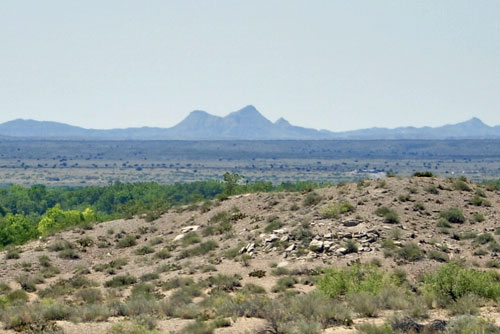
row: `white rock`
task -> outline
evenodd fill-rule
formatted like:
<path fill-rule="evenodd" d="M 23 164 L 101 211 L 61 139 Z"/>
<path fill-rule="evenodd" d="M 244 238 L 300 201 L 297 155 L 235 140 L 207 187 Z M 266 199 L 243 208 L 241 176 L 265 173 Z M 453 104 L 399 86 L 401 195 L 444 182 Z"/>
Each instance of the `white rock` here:
<path fill-rule="evenodd" d="M 265 242 L 268 243 L 278 240 L 280 238 L 275 234 L 271 234 L 268 236 L 269 237 L 265 239 Z"/>
<path fill-rule="evenodd" d="M 184 234 L 180 234 L 176 236 L 173 240 L 174 241 L 178 241 L 183 239 L 184 238 Z"/>
<path fill-rule="evenodd" d="M 309 247 L 310 249 L 315 251 L 320 252 L 323 250 L 323 245 L 324 245 L 323 241 L 319 240 L 312 240 L 309 245 Z"/>
<path fill-rule="evenodd" d="M 183 233 L 187 233 L 192 231 L 196 231 L 198 230 L 200 226 L 198 225 L 190 225 L 192 226 L 187 226 L 181 229 L 182 234 Z"/>
<path fill-rule="evenodd" d="M 338 255 L 343 255 L 347 253 L 347 249 L 342 247 L 340 248 L 339 248 L 334 252 Z"/>
<path fill-rule="evenodd" d="M 289 263 L 286 261 L 282 261 L 284 262 L 280 262 L 277 266 L 277 268 L 280 268 L 288 266 Z"/>
<path fill-rule="evenodd" d="M 324 241 L 323 246 L 325 249 L 330 249 L 333 244 L 333 242 L 329 241 Z"/>
<path fill-rule="evenodd" d="M 272 233 L 277 234 L 283 234 L 287 233 L 287 230 L 285 229 L 277 229 L 272 231 L 274 232 Z"/>

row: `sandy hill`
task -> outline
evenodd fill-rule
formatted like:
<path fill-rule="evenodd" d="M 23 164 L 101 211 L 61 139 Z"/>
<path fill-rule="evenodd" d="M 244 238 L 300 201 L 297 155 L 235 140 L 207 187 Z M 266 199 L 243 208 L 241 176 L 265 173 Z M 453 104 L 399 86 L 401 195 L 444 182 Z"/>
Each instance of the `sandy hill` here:
<path fill-rule="evenodd" d="M 9 297 L 11 302 L 21 300 L 22 320 L 6 317 L 9 308 L 5 308 L 2 319 L 6 334 L 22 329 L 40 330 L 32 313 L 39 306 L 44 317 L 42 332 L 75 333 L 110 333 L 114 330 L 133 333 L 131 326 L 156 328 L 159 333 L 204 333 L 200 328 L 217 333 L 283 333 L 273 321 L 277 317 L 293 328 L 312 326 L 310 331 L 292 331 L 288 333 L 355 333 L 363 323 L 381 324 L 395 314 L 409 315 L 407 326 L 436 324 L 437 320 L 449 321 L 461 312 L 430 302 L 424 311 L 414 310 L 418 303 L 424 304 L 425 296 L 419 285 L 423 276 L 450 262 L 456 261 L 476 270 L 498 270 L 500 263 L 497 255 L 500 250 L 500 193 L 464 180 L 422 177 L 402 178 L 395 177 L 340 185 L 304 193 L 259 193 L 234 196 L 222 202 L 209 202 L 172 209 L 151 223 L 140 217 L 97 224 L 91 229 L 75 229 L 41 239 L 0 254 L 0 298 L 24 289 L 29 300 L 24 305 L 23 296 Z M 376 313 L 364 312 L 360 304 L 369 309 L 369 301 L 347 296 L 335 300 L 336 313 L 348 312 L 343 321 L 333 316 L 315 326 L 313 320 L 307 317 L 301 325 L 283 315 L 269 318 L 253 308 L 249 296 L 260 295 L 269 303 L 299 296 L 313 296 L 322 275 L 322 268 L 354 266 L 358 263 L 368 263 L 385 273 L 406 273 L 409 294 L 416 295 L 388 307 L 378 295 Z M 500 310 L 497 303 L 484 298 L 477 304 L 478 314 L 500 326 Z"/>

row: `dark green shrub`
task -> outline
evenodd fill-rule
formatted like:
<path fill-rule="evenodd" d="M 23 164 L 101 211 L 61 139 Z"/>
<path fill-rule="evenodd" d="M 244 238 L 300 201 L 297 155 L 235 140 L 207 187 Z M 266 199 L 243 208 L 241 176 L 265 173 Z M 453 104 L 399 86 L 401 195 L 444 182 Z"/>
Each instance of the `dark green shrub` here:
<path fill-rule="evenodd" d="M 462 211 L 460 209 L 456 208 L 450 208 L 448 209 L 440 212 L 440 217 L 445 219 L 449 222 L 455 224 L 462 224 L 465 222 L 465 218 Z"/>
<path fill-rule="evenodd" d="M 377 216 L 384 217 L 384 221 L 387 223 L 394 224 L 398 224 L 399 222 L 399 217 L 397 213 L 392 209 L 383 206 L 376 209 L 375 213 Z"/>
<path fill-rule="evenodd" d="M 137 245 L 137 236 L 133 235 L 126 235 L 117 242 L 117 248 L 124 248 L 131 247 Z"/>
<path fill-rule="evenodd" d="M 272 289 L 272 292 L 282 292 L 286 291 L 286 290 L 294 287 L 294 286 L 297 282 L 296 278 L 290 276 L 286 276 L 280 278 Z"/>
<path fill-rule="evenodd" d="M 103 300 L 103 296 L 101 292 L 101 290 L 94 288 L 85 288 L 76 292 L 75 295 L 78 299 L 79 298 L 86 303 L 94 304 Z"/>
<path fill-rule="evenodd" d="M 125 258 L 118 258 L 118 259 L 110 261 L 109 263 L 96 265 L 92 268 L 96 271 L 101 272 L 106 272 L 110 274 L 112 274 L 116 273 L 116 270 L 122 269 L 128 262 L 129 261 Z"/>
<path fill-rule="evenodd" d="M 196 232 L 193 231 L 186 234 L 185 235 L 182 239 L 182 245 L 185 247 L 194 244 L 199 243 L 203 240 L 201 238 Z"/>
<path fill-rule="evenodd" d="M 489 233 L 485 233 L 478 235 L 475 239 L 473 243 L 477 245 L 482 245 L 487 244 L 491 242 L 495 242 L 495 239 L 493 235 Z"/>
<path fill-rule="evenodd" d="M 411 242 L 407 242 L 404 246 L 397 250 L 397 253 L 398 257 L 404 259 L 408 261 L 416 261 L 420 260 L 424 258 L 424 255 L 423 251 L 419 248 L 417 244 Z"/>
<path fill-rule="evenodd" d="M 485 219 L 484 215 L 479 213 L 475 213 L 477 214 L 474 214 L 472 221 L 474 223 L 483 222 Z"/>
<path fill-rule="evenodd" d="M 435 177 L 435 176 L 432 172 L 428 171 L 424 171 L 426 172 L 416 172 L 412 175 L 415 177 Z"/>
<path fill-rule="evenodd" d="M 355 207 L 350 203 L 345 201 L 334 204 L 331 204 L 319 210 L 319 212 L 323 218 L 337 218 L 342 214 L 350 213 L 355 211 Z"/>
<path fill-rule="evenodd" d="M 462 191 L 466 191 L 468 192 L 472 190 L 468 184 L 464 180 L 460 179 L 459 179 L 454 182 L 454 188 L 457 190 Z"/>
<path fill-rule="evenodd" d="M 322 199 L 320 195 L 313 191 L 307 194 L 302 203 L 304 207 L 307 207 L 316 205 L 320 203 Z"/>
<path fill-rule="evenodd" d="M 145 255 L 149 254 L 154 253 L 154 248 L 151 247 L 146 245 L 147 246 L 143 246 L 135 250 L 134 253 L 137 255 Z"/>
<path fill-rule="evenodd" d="M 66 240 L 58 240 L 56 241 L 47 247 L 48 250 L 53 252 L 57 252 L 69 249 L 74 249 L 75 247 L 75 245 L 70 242 Z"/>
<path fill-rule="evenodd" d="M 167 249 L 162 249 L 157 252 L 156 252 L 154 256 L 157 258 L 162 259 L 166 259 L 171 257 L 171 254 L 169 250 Z"/>
<path fill-rule="evenodd" d="M 265 288 L 262 287 L 258 285 L 251 283 L 247 283 L 240 291 L 244 293 L 253 294 L 265 294 L 266 292 Z"/>
<path fill-rule="evenodd" d="M 439 262 L 447 262 L 449 261 L 449 257 L 446 253 L 439 251 L 435 250 L 431 250 L 428 255 L 429 259 L 431 259 L 435 260 Z"/>
<path fill-rule="evenodd" d="M 488 200 L 484 198 L 479 196 L 480 195 L 474 195 L 469 201 L 470 204 L 475 206 L 479 206 L 490 207 L 491 205 L 491 204 Z"/>
<path fill-rule="evenodd" d="M 392 211 L 392 210 L 384 206 L 381 206 L 375 210 L 375 214 L 380 217 L 382 217 L 386 215 L 388 213 Z"/>
<path fill-rule="evenodd" d="M 402 194 L 398 195 L 398 200 L 401 202 L 407 202 L 411 200 L 411 198 L 410 194 Z"/>
<path fill-rule="evenodd" d="M 380 307 L 376 296 L 365 292 L 358 292 L 352 294 L 348 296 L 349 305 L 352 307 L 355 312 L 364 317 L 377 317 Z"/>
<path fill-rule="evenodd" d="M 359 249 L 357 244 L 356 241 L 352 240 L 353 239 L 347 239 L 345 243 L 346 252 L 347 254 L 352 253 L 357 253 Z"/>
<path fill-rule="evenodd" d="M 105 282 L 104 285 L 105 287 L 112 288 L 122 287 L 134 284 L 138 281 L 137 280 L 134 276 L 128 275 L 121 275 L 119 276 L 113 277 L 112 279 Z"/>
<path fill-rule="evenodd" d="M 28 276 L 30 275 L 21 275 L 16 278 L 16 281 L 20 284 L 22 289 L 28 292 L 32 292 L 36 291 L 36 285 L 44 282 L 44 280 L 42 276 L 36 275 Z"/>
<path fill-rule="evenodd" d="M 265 233 L 266 232 L 269 233 L 273 231 L 278 229 L 283 226 L 283 223 L 279 220 L 275 220 L 271 222 L 264 228 Z"/>
<path fill-rule="evenodd" d="M 85 247 L 90 247 L 94 245 L 94 241 L 91 237 L 87 236 L 88 237 L 81 238 L 76 241 L 80 246 Z"/>
<path fill-rule="evenodd" d="M 231 275 L 233 276 L 219 274 L 208 278 L 207 281 L 209 286 L 212 287 L 212 292 L 220 292 L 222 291 L 229 292 L 233 291 L 237 288 L 241 287 L 241 277 L 237 275 Z"/>
<path fill-rule="evenodd" d="M 195 285 L 195 284 L 194 280 L 190 277 L 178 277 L 173 279 L 172 279 L 163 283 L 162 285 L 162 289 L 167 291 L 172 289 L 176 289 L 182 287 Z"/>
<path fill-rule="evenodd" d="M 19 259 L 20 257 L 20 252 L 17 248 L 13 247 L 10 247 L 9 249 L 8 247 L 5 258 L 8 259 Z"/>
<path fill-rule="evenodd" d="M 159 279 L 159 274 L 155 272 L 150 272 L 152 273 L 147 273 L 141 276 L 140 279 L 140 280 L 144 282 L 154 280 Z"/>
<path fill-rule="evenodd" d="M 47 268 L 51 266 L 51 262 L 49 257 L 46 255 L 42 255 L 38 257 L 39 263 L 42 267 L 43 267 Z"/>
<path fill-rule="evenodd" d="M 437 187 L 433 185 L 429 185 L 425 187 L 424 190 L 428 193 L 436 195 L 439 194 L 439 191 Z"/>
<path fill-rule="evenodd" d="M 29 297 L 25 290 L 19 289 L 17 290 L 15 290 L 9 293 L 7 296 L 8 301 L 12 304 L 22 304 L 26 303 L 29 299 Z"/>
<path fill-rule="evenodd" d="M 180 259 L 184 258 L 206 254 L 218 248 L 218 243 L 212 240 L 208 240 L 208 241 L 202 243 L 195 247 L 182 251 L 179 256 Z"/>
<path fill-rule="evenodd" d="M 78 254 L 75 249 L 64 249 L 58 253 L 58 257 L 62 259 L 73 260 L 79 259 L 80 257 Z"/>
<path fill-rule="evenodd" d="M 500 334 L 500 330 L 496 326 L 481 318 L 471 315 L 463 315 L 453 319 L 448 323 L 446 333 L 449 334 L 479 333 L 490 334 Z"/>
<path fill-rule="evenodd" d="M 425 205 L 421 202 L 417 202 L 413 205 L 413 209 L 414 211 L 418 211 L 421 212 L 426 210 Z"/>
<path fill-rule="evenodd" d="M 489 268 L 498 268 L 496 269 L 500 268 L 500 261 L 498 260 L 488 260 L 485 264 L 486 267 Z"/>

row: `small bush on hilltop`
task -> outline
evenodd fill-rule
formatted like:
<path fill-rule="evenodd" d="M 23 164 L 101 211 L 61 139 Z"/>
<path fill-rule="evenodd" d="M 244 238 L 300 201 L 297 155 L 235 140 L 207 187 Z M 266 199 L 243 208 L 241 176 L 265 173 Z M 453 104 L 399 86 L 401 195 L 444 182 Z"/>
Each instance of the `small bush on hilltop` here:
<path fill-rule="evenodd" d="M 465 178 L 459 178 L 453 184 L 455 189 L 461 191 L 466 191 L 468 192 L 472 190 L 468 184 L 467 183 L 467 179 Z"/>
<path fill-rule="evenodd" d="M 313 191 L 313 192 L 308 193 L 306 197 L 304 198 L 303 202 L 303 206 L 306 207 L 312 206 L 316 205 L 320 203 L 322 199 L 320 195 Z"/>
<path fill-rule="evenodd" d="M 333 205 L 331 204 L 326 207 L 325 207 L 320 210 L 319 211 L 323 218 L 337 218 L 342 214 L 344 214 L 355 211 L 355 208 L 351 203 L 343 201 L 345 202 L 340 202 Z"/>
<path fill-rule="evenodd" d="M 432 173 L 433 172 L 427 171 L 423 172 L 416 172 L 412 175 L 415 177 L 432 177 L 436 176 Z"/>

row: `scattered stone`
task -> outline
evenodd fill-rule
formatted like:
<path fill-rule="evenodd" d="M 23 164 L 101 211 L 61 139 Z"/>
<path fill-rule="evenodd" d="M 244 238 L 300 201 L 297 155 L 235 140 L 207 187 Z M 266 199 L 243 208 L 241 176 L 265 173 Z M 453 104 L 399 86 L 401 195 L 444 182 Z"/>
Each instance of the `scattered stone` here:
<path fill-rule="evenodd" d="M 275 234 L 270 234 L 265 240 L 266 243 L 270 243 L 275 241 L 279 239 L 279 237 Z"/>
<path fill-rule="evenodd" d="M 173 240 L 174 241 L 178 241 L 183 239 L 185 235 L 184 234 L 180 234 L 176 236 Z"/>
<path fill-rule="evenodd" d="M 405 333 L 420 333 L 424 330 L 424 326 L 415 322 L 415 321 L 408 317 L 404 317 L 393 322 L 392 325 L 393 330 Z"/>
<path fill-rule="evenodd" d="M 324 247 L 323 241 L 315 239 L 316 240 L 312 240 L 309 245 L 309 249 L 316 252 L 321 252 L 323 249 L 323 245 Z"/>
<path fill-rule="evenodd" d="M 282 268 L 288 266 L 289 263 L 287 261 L 283 261 L 283 262 L 278 263 L 277 268 Z"/>
<path fill-rule="evenodd" d="M 354 220 L 346 220 L 342 222 L 343 225 L 347 227 L 353 227 L 358 225 L 362 222 L 360 220 L 356 220 L 352 219 Z"/>
<path fill-rule="evenodd" d="M 251 243 L 247 244 L 244 248 L 243 246 L 239 253 L 241 254 L 246 253 L 251 254 L 255 248 L 255 243 Z"/>
<path fill-rule="evenodd" d="M 337 255 L 345 255 L 347 253 L 347 249 L 343 247 L 336 249 L 335 252 Z"/>
<path fill-rule="evenodd" d="M 437 319 L 426 325 L 425 328 L 426 332 L 430 333 L 439 332 L 444 332 L 446 329 L 447 322 L 446 321 Z"/>
<path fill-rule="evenodd" d="M 184 234 L 192 231 L 196 231 L 198 230 L 200 226 L 198 225 L 190 225 L 192 226 L 187 226 L 181 229 L 181 232 Z"/>

